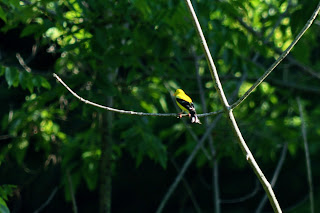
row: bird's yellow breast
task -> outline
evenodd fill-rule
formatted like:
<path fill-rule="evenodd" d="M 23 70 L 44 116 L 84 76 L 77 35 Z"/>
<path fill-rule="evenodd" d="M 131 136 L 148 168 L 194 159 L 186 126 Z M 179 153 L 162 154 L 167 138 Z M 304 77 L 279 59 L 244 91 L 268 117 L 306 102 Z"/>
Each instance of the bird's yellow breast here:
<path fill-rule="evenodd" d="M 182 89 L 177 89 L 175 93 L 174 94 L 176 97 L 177 98 L 181 99 L 190 103 L 192 103 L 192 99 L 187 95 L 185 93 Z"/>

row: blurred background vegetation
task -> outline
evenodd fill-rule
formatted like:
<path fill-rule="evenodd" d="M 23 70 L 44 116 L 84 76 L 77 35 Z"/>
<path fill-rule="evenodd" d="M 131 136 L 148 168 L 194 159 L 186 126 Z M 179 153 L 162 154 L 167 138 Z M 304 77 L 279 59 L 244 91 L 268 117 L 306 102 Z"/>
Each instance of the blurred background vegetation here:
<path fill-rule="evenodd" d="M 56 73 L 75 91 L 84 98 L 100 104 L 127 110 L 158 113 L 178 112 L 171 94 L 178 88 L 184 89 L 193 99 L 198 113 L 215 111 L 222 108 L 211 78 L 201 46 L 184 2 L 176 0 L 123 0 L 119 1 L 103 0 L 0 0 L 0 116 L 1 120 L 0 149 L 0 209 L 4 212 L 111 212 L 155 212 L 179 170 L 206 130 L 206 125 L 189 125 L 186 118 L 180 120 L 173 117 L 144 117 L 112 113 L 83 103 L 70 94 L 51 74 Z M 298 108 L 297 97 L 301 98 L 306 124 L 312 170 L 316 212 L 320 210 L 319 177 L 320 95 L 320 18 L 315 21 L 290 54 L 252 95 L 234 111 L 242 133 L 267 179 L 271 180 L 282 156 L 284 160 L 274 190 L 284 212 L 308 212 L 310 207 L 305 155 L 301 130 L 301 116 Z M 193 3 L 221 78 L 223 87 L 231 104 L 248 89 L 289 45 L 310 17 L 319 2 L 307 0 L 253 0 L 249 1 L 233 0 L 198 0 Z M 255 212 L 265 193 L 242 153 L 225 118 L 222 116 L 210 134 L 213 143 L 206 143 L 197 155 L 185 175 L 185 180 L 174 192 L 162 212 L 215 212 L 215 205 L 219 205 L 222 212 Z M 263 211 L 270 212 L 272 208 L 267 201 Z M 212 116 L 207 118 L 209 125 L 217 116 Z M 218 184 L 213 181 L 213 175 L 220 178 Z M 215 190 L 219 190 L 218 197 L 213 196 Z"/>

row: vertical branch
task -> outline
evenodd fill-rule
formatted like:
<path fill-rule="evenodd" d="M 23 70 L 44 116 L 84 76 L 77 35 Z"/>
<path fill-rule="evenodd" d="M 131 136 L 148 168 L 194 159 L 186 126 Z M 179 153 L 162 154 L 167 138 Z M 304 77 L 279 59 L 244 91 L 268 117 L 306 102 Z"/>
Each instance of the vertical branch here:
<path fill-rule="evenodd" d="M 310 159 L 308 144 L 307 137 L 306 125 L 303 112 L 303 107 L 301 103 L 300 99 L 298 96 L 297 101 L 299 109 L 300 116 L 301 122 L 301 130 L 303 138 L 305 153 L 306 161 L 306 165 L 308 178 L 309 190 L 310 208 L 310 212 L 313 213 L 314 213 L 314 203 L 313 190 L 312 175 Z"/>
<path fill-rule="evenodd" d="M 210 52 L 199 22 L 196 15 L 190 0 L 185 0 L 187 6 L 201 41 L 201 43 L 205 53 L 209 67 L 210 72 L 213 79 L 214 84 L 222 103 L 224 107 L 225 112 L 228 116 L 228 120 L 230 121 L 232 128 L 237 138 L 239 144 L 242 150 L 245 155 L 248 162 L 254 171 L 260 181 L 268 196 L 272 207 L 275 212 L 282 212 L 280 206 L 278 202 L 271 186 L 256 162 L 243 137 L 230 107 L 223 90 L 217 71 Z"/>
<path fill-rule="evenodd" d="M 188 180 L 187 182 L 186 178 L 182 178 L 183 185 L 184 185 L 187 192 L 188 193 L 191 200 L 197 213 L 201 213 L 202 212 L 199 206 L 195 196 L 194 195 L 190 186 L 189 185 Z M 173 158 L 171 158 L 171 161 L 176 170 L 179 172 L 180 170 L 179 166 L 177 164 Z"/>
<path fill-rule="evenodd" d="M 230 119 L 235 133 L 242 150 L 246 156 L 246 158 L 248 162 L 254 171 L 262 185 L 268 196 L 271 205 L 275 213 L 276 212 L 282 212 L 282 211 L 274 193 L 272 188 L 270 184 L 259 167 L 253 156 L 251 152 L 246 144 L 245 140 L 243 138 L 239 128 L 238 127 L 232 111 L 230 111 L 229 114 L 229 119 Z"/>
<path fill-rule="evenodd" d="M 106 114 L 102 115 L 101 129 L 102 135 L 101 148 L 100 171 L 100 194 L 99 209 L 100 213 L 111 213 L 111 203 L 112 181 L 112 174 L 111 170 L 112 164 L 112 148 L 113 142 L 112 133 L 113 111 L 107 111 Z M 113 107 L 113 98 L 109 96 L 107 99 L 107 106 Z M 110 82 L 112 82 L 112 73 L 108 77 Z"/>
<path fill-rule="evenodd" d="M 282 149 L 281 155 L 275 171 L 272 178 L 271 182 L 271 186 L 274 187 L 275 184 L 282 168 L 284 161 L 286 157 L 287 151 L 287 143 L 285 143 Z M 263 208 L 264 207 L 267 200 L 267 196 L 265 195 L 260 202 L 256 211 L 256 213 L 258 213 L 262 212 Z"/>
<path fill-rule="evenodd" d="M 215 148 L 214 148 L 212 135 L 210 134 L 208 137 L 209 144 L 211 151 L 213 162 L 212 174 L 213 200 L 215 211 L 215 213 L 219 213 L 221 212 L 220 201 L 219 178 L 218 161 L 217 162 L 216 155 Z M 207 109 L 206 105 L 205 96 L 202 85 L 202 80 L 199 71 L 199 60 L 200 60 L 195 54 L 196 74 L 197 82 L 199 90 L 201 102 L 202 109 L 203 113 L 207 113 Z M 208 117 L 204 117 L 204 124 L 207 130 L 208 128 Z"/>
<path fill-rule="evenodd" d="M 211 124 L 195 147 L 192 152 L 187 159 L 181 169 L 178 175 L 175 179 L 173 183 L 172 183 L 164 197 L 159 205 L 157 210 L 156 213 L 161 213 L 167 202 L 174 191 L 182 179 L 186 171 L 195 157 L 197 153 L 203 145 L 208 136 L 211 132 L 211 130 L 215 127 L 217 122 L 220 120 L 221 116 L 221 114 L 219 114 Z"/>
<path fill-rule="evenodd" d="M 72 181 L 71 176 L 69 170 L 67 170 L 66 175 L 67 175 L 69 188 L 70 193 L 73 207 L 73 212 L 75 213 L 79 212 L 77 210 L 77 206 L 74 193 Z"/>
<path fill-rule="evenodd" d="M 216 158 L 214 158 L 213 163 L 212 177 L 213 191 L 213 197 L 214 201 L 215 213 L 220 213 L 221 211 L 221 201 L 220 196 L 219 179 L 219 166 L 218 162 Z"/>
<path fill-rule="evenodd" d="M 194 10 L 192 5 L 191 0 L 185 0 L 185 1 L 190 13 L 201 41 L 202 46 L 205 53 L 206 58 L 209 65 L 210 74 L 211 74 L 214 84 L 214 85 L 222 102 L 225 109 L 228 110 L 229 106 L 229 104 L 223 91 L 223 90 L 217 71 L 212 57 L 210 51 L 203 33 L 201 27 Z"/>

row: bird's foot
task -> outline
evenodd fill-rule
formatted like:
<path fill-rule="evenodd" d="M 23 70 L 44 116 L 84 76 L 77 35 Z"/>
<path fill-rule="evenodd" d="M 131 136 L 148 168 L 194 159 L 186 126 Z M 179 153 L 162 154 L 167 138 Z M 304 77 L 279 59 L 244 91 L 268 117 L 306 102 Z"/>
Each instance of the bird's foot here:
<path fill-rule="evenodd" d="M 181 119 L 182 117 L 182 113 L 178 113 L 177 118 Z"/>

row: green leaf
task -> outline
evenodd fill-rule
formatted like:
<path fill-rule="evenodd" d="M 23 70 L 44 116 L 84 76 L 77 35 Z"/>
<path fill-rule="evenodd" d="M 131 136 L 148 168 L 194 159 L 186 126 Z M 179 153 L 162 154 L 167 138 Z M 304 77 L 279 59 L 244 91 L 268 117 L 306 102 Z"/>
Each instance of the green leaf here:
<path fill-rule="evenodd" d="M 44 78 L 40 76 L 34 76 L 32 79 L 33 86 L 38 87 L 42 87 L 47 89 L 51 89 L 51 86 L 49 82 Z"/>
<path fill-rule="evenodd" d="M 4 66 L 0 66 L 0 76 L 4 75 L 5 73 L 5 67 Z"/>
<path fill-rule="evenodd" d="M 96 188 L 98 181 L 98 170 L 97 165 L 99 164 L 91 159 L 87 160 L 86 160 L 84 165 L 82 169 L 83 176 L 86 182 L 89 189 L 89 190 L 93 190 Z"/>
<path fill-rule="evenodd" d="M 32 78 L 32 82 L 35 87 L 41 87 L 41 80 L 40 76 L 34 76 L 34 78 Z"/>
<path fill-rule="evenodd" d="M 20 72 L 19 75 L 19 81 L 22 88 L 25 89 L 26 87 L 27 81 L 30 79 L 27 79 L 27 75 L 26 72 Z"/>
<path fill-rule="evenodd" d="M 41 86 L 47 89 L 51 89 L 51 85 L 50 84 L 45 78 L 41 77 Z"/>
<path fill-rule="evenodd" d="M 6 14 L 3 10 L 0 4 L 0 18 L 5 22 L 7 22 Z"/>
<path fill-rule="evenodd" d="M 21 1 L 17 0 L 6 0 L 4 1 L 0 1 L 3 3 L 7 5 L 7 6 L 14 7 L 19 7 L 20 6 L 19 3 Z"/>
<path fill-rule="evenodd" d="M 6 66 L 5 73 L 5 77 L 9 86 L 9 88 L 12 86 L 16 87 L 18 85 L 19 81 L 19 74 L 17 70 L 18 69 L 7 67 Z"/>
<path fill-rule="evenodd" d="M 42 30 L 42 26 L 38 24 L 30 24 L 26 26 L 23 30 L 20 35 L 20 37 L 24 37 L 29 35 L 37 33 Z"/>
<path fill-rule="evenodd" d="M 15 156 L 18 164 L 21 165 L 22 165 L 25 158 L 26 153 L 29 145 L 29 143 L 26 139 L 22 139 L 18 141 L 17 140 L 17 144 L 16 142 L 13 148 L 13 156 Z"/>
<path fill-rule="evenodd" d="M 3 213 L 10 213 L 10 211 L 6 204 L 6 203 L 0 196 L 0 212 Z"/>
<path fill-rule="evenodd" d="M 162 96 L 159 98 L 159 102 L 164 112 L 168 112 L 169 111 L 168 108 L 167 103 L 164 96 Z"/>
<path fill-rule="evenodd" d="M 4 200 L 8 200 L 8 196 L 12 196 L 13 194 L 14 189 L 18 188 L 17 187 L 16 185 L 6 184 L 5 185 L 1 185 L 0 188 L 0 198 L 3 198 Z"/>

